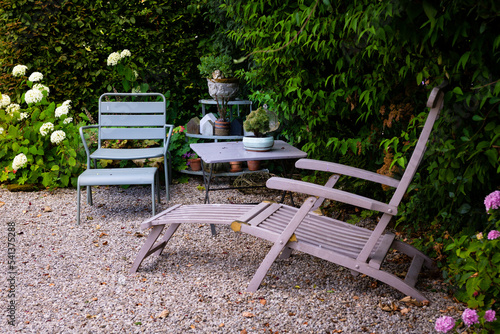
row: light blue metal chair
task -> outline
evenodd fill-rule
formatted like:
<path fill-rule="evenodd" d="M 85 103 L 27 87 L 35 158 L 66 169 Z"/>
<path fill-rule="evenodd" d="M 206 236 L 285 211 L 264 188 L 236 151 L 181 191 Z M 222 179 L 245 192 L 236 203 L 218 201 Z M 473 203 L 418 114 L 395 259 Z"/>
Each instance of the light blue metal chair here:
<path fill-rule="evenodd" d="M 168 147 L 174 126 L 166 123 L 166 106 L 165 97 L 159 93 L 105 93 L 99 97 L 99 116 L 98 124 L 81 127 L 79 131 L 87 157 L 87 169 L 97 168 L 97 159 L 118 160 L 126 160 L 147 159 L 163 157 L 167 200 L 170 199 L 169 186 L 171 178 L 171 159 Z M 160 146 L 139 148 L 108 148 L 103 146 L 107 140 L 135 140 L 139 141 L 154 140 L 160 141 Z M 85 130 L 97 127 L 97 149 L 91 153 L 84 135 Z M 138 176 L 136 171 L 129 173 L 122 173 L 121 184 L 134 184 L 134 178 Z M 91 186 L 87 184 L 87 191 L 88 203 L 92 205 Z M 104 179 L 102 185 L 108 185 Z"/>

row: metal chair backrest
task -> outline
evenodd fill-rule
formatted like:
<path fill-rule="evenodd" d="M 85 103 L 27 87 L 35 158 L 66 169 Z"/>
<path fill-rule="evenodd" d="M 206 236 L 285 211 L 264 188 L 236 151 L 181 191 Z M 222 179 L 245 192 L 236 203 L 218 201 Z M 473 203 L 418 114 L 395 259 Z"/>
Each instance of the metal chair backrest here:
<path fill-rule="evenodd" d="M 98 133 L 99 147 L 102 147 L 102 142 L 106 140 L 162 140 L 164 147 L 166 139 L 164 127 L 166 123 L 166 105 L 165 98 L 162 94 L 156 93 L 104 93 L 99 100 L 99 126 Z M 155 95 L 157 101 L 150 101 Z"/>

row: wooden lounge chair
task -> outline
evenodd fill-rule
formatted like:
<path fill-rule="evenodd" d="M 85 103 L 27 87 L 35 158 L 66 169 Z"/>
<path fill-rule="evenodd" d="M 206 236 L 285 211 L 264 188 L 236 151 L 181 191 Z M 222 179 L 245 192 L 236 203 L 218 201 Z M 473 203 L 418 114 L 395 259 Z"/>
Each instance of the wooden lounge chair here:
<path fill-rule="evenodd" d="M 230 224 L 233 230 L 248 233 L 254 236 L 268 240 L 274 244 L 260 265 L 248 287 L 248 291 L 252 292 L 257 290 L 270 267 L 280 254 L 284 257 L 288 256 L 291 250 L 297 250 L 332 262 L 350 269 L 354 274 L 361 273 L 375 278 L 420 301 L 426 300 L 425 296 L 414 287 L 422 267 L 434 268 L 433 261 L 417 249 L 395 238 L 394 234 L 384 232 L 392 217 L 397 214 L 398 206 L 410 183 L 423 156 L 427 142 L 435 121 L 442 107 L 444 94 L 439 86 L 432 90 L 427 105 L 430 111 L 418 142 L 401 180 L 335 163 L 303 159 L 296 163 L 296 167 L 335 173 L 324 186 L 305 182 L 277 177 L 268 180 L 267 187 L 280 190 L 304 193 L 312 195 L 298 208 L 276 203 L 262 203 L 255 205 L 216 204 L 184 205 L 174 206 L 141 224 L 143 229 L 153 227 L 148 238 L 139 253 L 130 271 L 136 272 L 143 259 L 152 254 L 159 255 L 180 224 L 185 223 Z M 313 210 L 319 207 L 325 198 L 370 210 L 379 211 L 382 215 L 374 230 L 359 227 L 331 218 L 315 214 Z M 396 188 L 392 199 L 386 203 L 333 188 L 340 174 L 359 178 Z M 390 249 L 395 249 L 411 257 L 412 261 L 404 279 L 381 269 L 381 265 Z M 155 244 L 166 224 L 170 224 L 162 239 Z"/>

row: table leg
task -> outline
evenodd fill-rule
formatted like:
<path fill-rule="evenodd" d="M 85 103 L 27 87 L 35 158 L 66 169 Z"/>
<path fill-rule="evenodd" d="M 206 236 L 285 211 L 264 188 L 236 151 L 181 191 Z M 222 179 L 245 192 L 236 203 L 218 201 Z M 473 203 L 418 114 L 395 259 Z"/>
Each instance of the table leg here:
<path fill-rule="evenodd" d="M 210 204 L 209 200 L 209 196 L 210 184 L 212 177 L 212 164 L 208 164 L 209 166 L 209 172 L 208 177 L 203 165 L 203 161 L 202 163 L 203 178 L 204 182 L 206 191 L 205 194 L 204 204 Z"/>
<path fill-rule="evenodd" d="M 212 168 L 212 164 L 208 164 L 209 166 L 209 173 L 207 177 L 207 175 L 204 167 L 202 162 L 202 165 L 203 177 L 206 191 L 205 194 L 204 204 L 210 204 L 209 199 L 210 184 L 212 177 L 212 173 L 213 169 Z M 211 232 L 214 237 L 217 233 L 214 224 L 210 224 Z"/>
<path fill-rule="evenodd" d="M 283 170 L 284 176 L 286 178 L 291 178 L 295 169 L 295 163 L 293 163 L 292 168 L 291 166 L 290 172 L 291 173 L 287 174 L 287 170 L 285 164 L 285 160 L 281 160 L 280 159 Z M 283 191 L 282 197 L 280 201 L 280 203 L 283 203 L 286 197 L 287 193 L 289 193 L 290 197 L 291 205 L 294 206 L 295 206 L 293 198 L 293 194 L 291 192 Z"/>

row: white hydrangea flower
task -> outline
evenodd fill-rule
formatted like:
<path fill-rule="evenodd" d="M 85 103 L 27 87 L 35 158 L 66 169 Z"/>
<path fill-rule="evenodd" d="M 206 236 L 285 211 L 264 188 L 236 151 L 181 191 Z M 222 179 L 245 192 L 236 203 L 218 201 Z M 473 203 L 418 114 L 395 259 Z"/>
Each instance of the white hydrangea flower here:
<path fill-rule="evenodd" d="M 61 105 L 61 106 L 56 108 L 55 111 L 55 117 L 59 118 L 60 117 L 63 115 L 67 115 L 69 111 L 69 107 L 66 105 Z"/>
<path fill-rule="evenodd" d="M 71 117 L 67 117 L 63 122 L 63 124 L 70 124 L 73 120 L 73 118 Z"/>
<path fill-rule="evenodd" d="M 108 56 L 107 63 L 108 66 L 113 66 L 117 65 L 121 58 L 121 57 L 120 53 L 116 52 L 113 52 Z"/>
<path fill-rule="evenodd" d="M 70 103 L 71 105 L 71 100 L 67 100 L 62 103 L 63 106 L 68 106 L 66 107 L 71 108 Z"/>
<path fill-rule="evenodd" d="M 43 74 L 39 72 L 33 72 L 30 76 L 28 80 L 32 82 L 34 82 L 41 81 L 43 78 Z"/>
<path fill-rule="evenodd" d="M 25 167 L 28 161 L 26 156 L 22 153 L 21 153 L 17 155 L 16 156 L 13 161 L 12 166 L 13 170 L 18 170 L 21 168 Z"/>
<path fill-rule="evenodd" d="M 47 96 L 49 95 L 50 91 L 49 87 L 46 86 L 42 84 L 38 83 L 33 86 L 33 90 L 34 89 L 41 91 L 41 92 L 45 91 L 47 92 Z"/>
<path fill-rule="evenodd" d="M 135 76 L 136 80 L 137 79 L 139 75 L 137 71 L 135 70 L 133 70 L 133 72 Z"/>
<path fill-rule="evenodd" d="M 20 120 L 22 120 L 28 118 L 29 116 L 27 112 L 22 112 L 24 113 L 20 113 Z"/>
<path fill-rule="evenodd" d="M 11 100 L 9 96 L 5 94 L 2 94 L 1 97 L 0 104 L 0 108 L 4 108 L 8 106 L 11 102 Z"/>
<path fill-rule="evenodd" d="M 10 104 L 6 109 L 7 113 L 12 116 L 14 113 L 20 111 L 20 105 L 18 104 Z"/>
<path fill-rule="evenodd" d="M 128 49 L 124 49 L 121 53 L 121 55 L 120 53 L 121 58 L 127 57 L 131 57 L 131 53 Z"/>
<path fill-rule="evenodd" d="M 43 99 L 43 95 L 41 91 L 36 89 L 32 89 L 25 93 L 25 100 L 27 104 L 37 103 L 41 101 Z"/>
<path fill-rule="evenodd" d="M 45 136 L 50 132 L 54 130 L 54 126 L 53 123 L 49 122 L 45 123 L 40 127 L 40 132 L 42 136 Z"/>
<path fill-rule="evenodd" d="M 27 71 L 28 67 L 24 65 L 16 65 L 13 69 L 13 76 L 17 77 L 20 76 L 24 76 L 26 73 L 26 69 Z"/>
<path fill-rule="evenodd" d="M 2 127 L 0 127 L 0 135 L 4 133 L 4 128 Z"/>
<path fill-rule="evenodd" d="M 50 137 L 52 143 L 57 144 L 61 143 L 66 137 L 66 136 L 65 132 L 61 130 L 56 130 L 58 131 L 54 131 L 51 135 L 51 139 Z"/>

